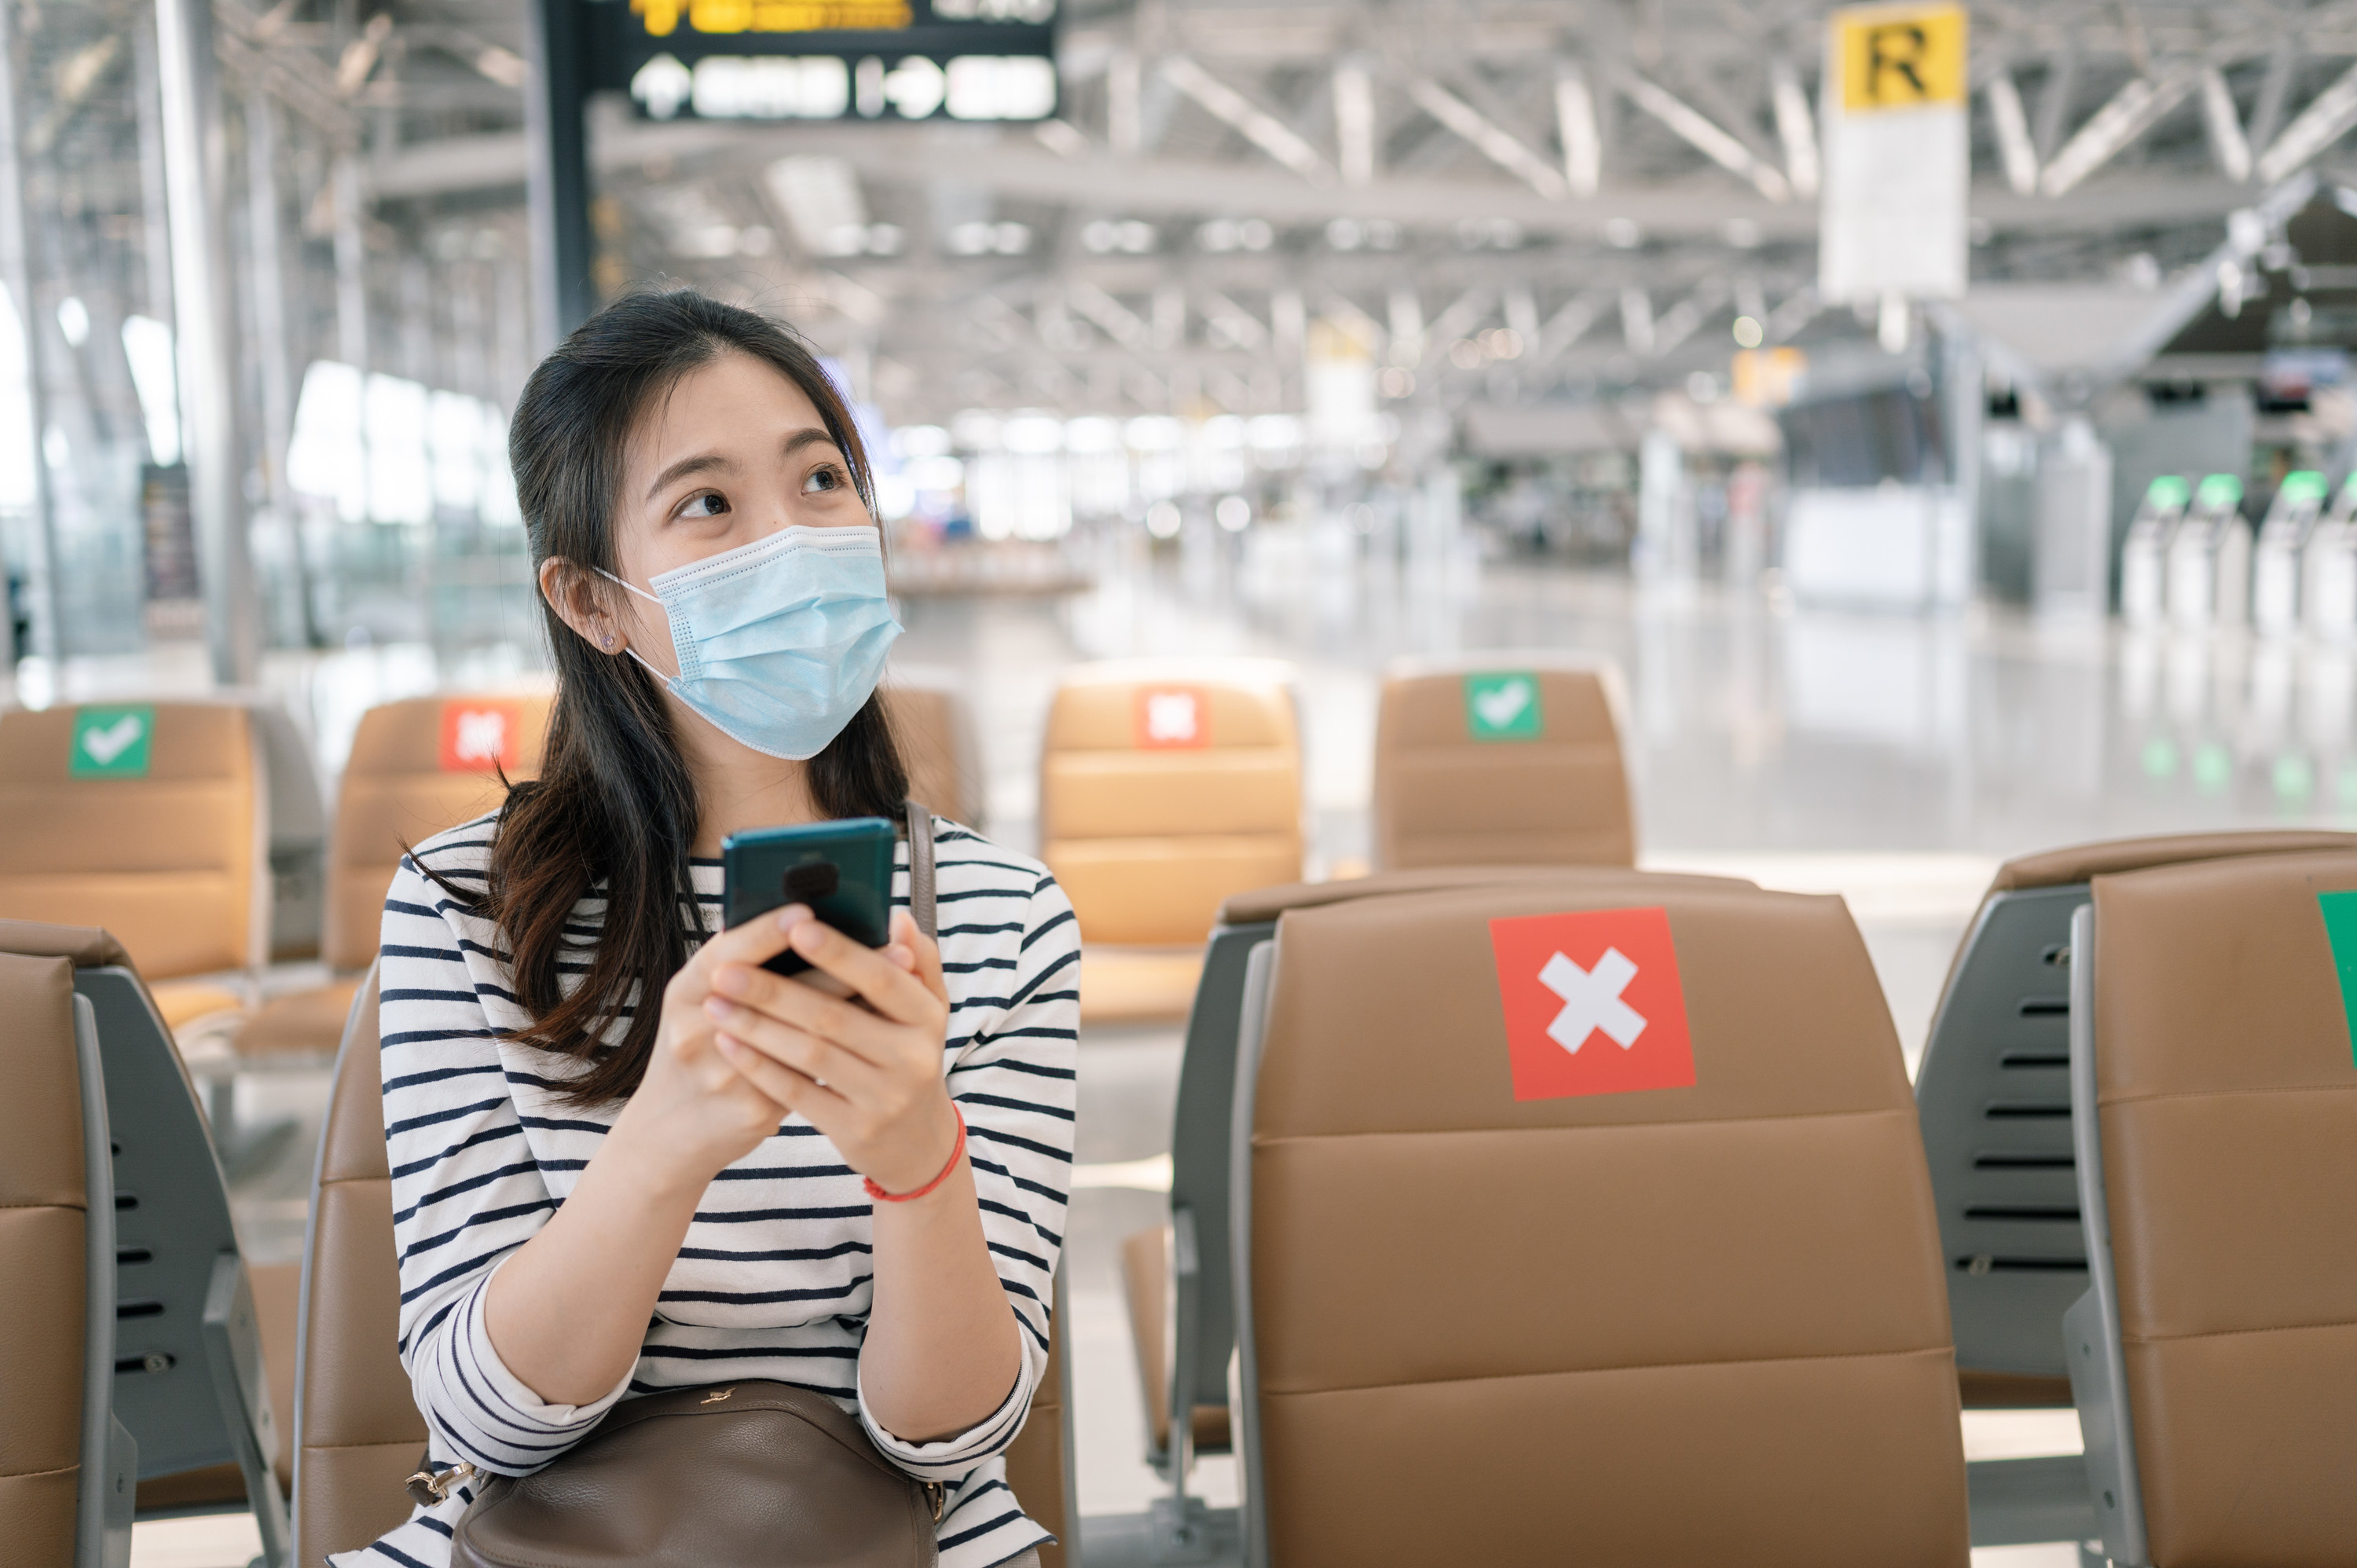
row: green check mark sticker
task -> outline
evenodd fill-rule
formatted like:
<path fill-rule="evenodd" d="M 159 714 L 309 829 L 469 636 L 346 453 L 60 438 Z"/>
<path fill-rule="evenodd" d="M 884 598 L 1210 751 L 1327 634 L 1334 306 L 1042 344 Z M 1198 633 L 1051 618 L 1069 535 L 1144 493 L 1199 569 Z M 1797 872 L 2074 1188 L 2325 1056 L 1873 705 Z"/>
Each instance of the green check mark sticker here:
<path fill-rule="evenodd" d="M 1465 706 L 1469 736 L 1476 741 L 1521 740 L 1536 739 L 1542 735 L 1544 725 L 1539 684 L 1534 674 L 1525 671 L 1468 674 L 1465 678 Z"/>
<path fill-rule="evenodd" d="M 2357 1059 L 2357 890 L 2319 892 L 2318 902 L 2333 957 L 2344 1014 L 2349 1022 L 2352 1044 L 2352 1059 Z"/>
<path fill-rule="evenodd" d="M 75 779 L 135 779 L 146 777 L 150 769 L 154 706 L 141 705 L 83 706 L 75 712 L 69 774 Z"/>

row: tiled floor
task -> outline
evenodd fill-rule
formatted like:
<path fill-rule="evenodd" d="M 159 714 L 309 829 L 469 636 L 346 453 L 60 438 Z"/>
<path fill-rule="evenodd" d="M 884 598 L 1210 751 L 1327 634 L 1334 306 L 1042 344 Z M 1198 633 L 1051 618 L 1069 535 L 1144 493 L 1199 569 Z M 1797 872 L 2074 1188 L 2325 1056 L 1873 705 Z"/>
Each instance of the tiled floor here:
<path fill-rule="evenodd" d="M 1309 564 L 1328 557 L 1269 533 L 1190 571 L 1111 558 L 1100 588 L 1071 599 L 980 598 L 909 602 L 899 662 L 955 679 L 976 711 L 993 834 L 1016 848 L 1032 847 L 1039 733 L 1058 671 L 1075 660 L 1136 654 L 1277 656 L 1296 662 L 1304 718 L 1314 869 L 1366 855 L 1370 757 L 1380 668 L 1390 656 L 1481 649 L 1582 649 L 1613 657 L 1626 672 L 1630 749 L 1645 865 L 1747 875 L 1769 886 L 1844 893 L 1861 924 L 1910 1060 L 1920 1048 L 1949 958 L 1992 868 L 2007 855 L 2082 840 L 2151 832 L 2298 823 L 2357 824 L 2357 651 L 2042 628 L 2007 612 L 1927 619 L 1794 609 L 1773 594 L 1640 594 L 1620 578 L 1501 566 L 1423 575 Z M 1140 1458 L 1143 1423 L 1114 1261 L 1119 1238 L 1158 1219 L 1152 1171 L 1100 1170 L 1074 1198 L 1070 1245 L 1082 1508 L 1093 1515 L 1135 1510 L 1159 1488 Z M 530 677 L 536 655 L 511 648 L 440 660 L 421 647 L 273 657 L 265 676 L 314 736 L 329 779 L 367 703 L 440 685 Z M 1123 1167 L 1166 1152 L 1178 1052 L 1175 1029 L 1095 1030 L 1082 1045 L 1081 1161 Z M 311 1115 L 280 1163 L 245 1187 L 242 1217 L 259 1253 L 285 1256 L 299 1249 L 301 1207 L 323 1078 L 249 1083 L 241 1113 Z M 59 700 L 203 684 L 194 654 L 167 654 L 33 672 L 22 695 Z M 2067 1452 L 2076 1436 L 2046 1423 L 1981 1424 L 1975 1444 Z M 1233 1476 L 1207 1460 L 1197 1484 L 1214 1501 L 1232 1500 Z M 213 1561 L 164 1555 L 163 1534 L 142 1536 L 142 1564 Z M 2045 1559 L 2009 1552 L 1983 1559 L 2026 1568 Z"/>

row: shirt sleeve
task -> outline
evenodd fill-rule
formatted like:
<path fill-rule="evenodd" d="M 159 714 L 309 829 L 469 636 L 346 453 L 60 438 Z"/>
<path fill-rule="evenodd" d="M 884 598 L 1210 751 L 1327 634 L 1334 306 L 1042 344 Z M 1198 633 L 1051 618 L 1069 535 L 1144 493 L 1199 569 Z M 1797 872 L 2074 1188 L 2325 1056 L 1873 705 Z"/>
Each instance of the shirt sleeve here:
<path fill-rule="evenodd" d="M 968 1158 L 973 1169 L 986 1245 L 1020 1327 L 1022 1363 L 1014 1386 L 1002 1406 L 964 1433 L 931 1443 L 910 1444 L 887 1432 L 868 1411 L 863 1381 L 859 1414 L 879 1451 L 920 1480 L 954 1482 L 1006 1449 L 1020 1430 L 1047 1365 L 1053 1282 L 1063 1237 L 1072 1161 L 1079 1012 L 1079 937 L 1070 903 L 1052 877 L 1041 872 L 1024 904 L 1022 933 L 1009 969 L 992 967 L 979 983 L 996 994 L 959 1001 L 952 1013 L 948 1087 L 968 1129 Z"/>
<path fill-rule="evenodd" d="M 502 1364 L 483 1325 L 486 1290 L 496 1267 L 544 1225 L 556 1208 L 531 1151 L 498 1053 L 492 1019 L 465 952 L 468 946 L 482 953 L 492 933 L 404 856 L 385 906 L 379 968 L 382 1085 L 400 1282 L 399 1350 L 418 1407 L 428 1422 L 436 1462 L 464 1460 L 489 1473 L 521 1475 L 548 1464 L 582 1438 L 628 1387 L 628 1376 L 592 1405 L 554 1405 L 541 1400 Z M 444 851 L 421 852 L 461 886 L 478 877 Z"/>

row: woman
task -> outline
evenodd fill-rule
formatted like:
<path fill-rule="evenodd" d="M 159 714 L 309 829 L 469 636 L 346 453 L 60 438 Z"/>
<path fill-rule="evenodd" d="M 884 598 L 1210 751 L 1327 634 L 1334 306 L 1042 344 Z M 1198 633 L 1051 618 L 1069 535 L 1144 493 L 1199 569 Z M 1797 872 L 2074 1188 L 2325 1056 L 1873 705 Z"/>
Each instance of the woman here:
<path fill-rule="evenodd" d="M 944 1568 L 1029 1562 L 1048 1532 L 1024 1517 L 1000 1477 L 1043 1367 L 1071 1152 L 1079 947 L 1069 903 L 1043 867 L 937 818 L 939 946 L 909 917 L 903 843 L 889 946 L 871 951 L 792 908 L 716 934 L 723 839 L 758 826 L 863 815 L 899 817 L 907 778 L 873 687 L 892 637 L 863 452 L 845 406 L 802 341 L 776 324 L 685 290 L 625 299 L 578 330 L 534 372 L 515 412 L 511 453 L 554 644 L 559 688 L 542 778 L 515 787 L 500 811 L 420 843 L 390 889 L 381 956 L 382 1083 L 401 1271 L 401 1348 L 438 1468 L 525 1474 L 558 1457 L 630 1394 L 749 1378 L 821 1390 L 857 1414 L 878 1450 L 913 1477 L 951 1487 L 938 1531 Z M 465 1484 L 343 1564 L 443 1563 L 472 1489 Z M 791 948 L 853 1000 L 758 966 Z"/>

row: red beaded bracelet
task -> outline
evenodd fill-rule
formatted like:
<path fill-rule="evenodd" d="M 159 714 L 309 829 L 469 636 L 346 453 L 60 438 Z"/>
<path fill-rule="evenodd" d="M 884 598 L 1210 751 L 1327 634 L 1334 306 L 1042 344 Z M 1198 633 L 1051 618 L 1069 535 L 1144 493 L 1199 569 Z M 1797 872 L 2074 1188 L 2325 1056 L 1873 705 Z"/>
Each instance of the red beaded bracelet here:
<path fill-rule="evenodd" d="M 871 1178 L 863 1176 L 865 1189 L 872 1200 L 895 1203 L 912 1201 L 926 1197 L 946 1181 L 963 1154 L 966 1142 L 966 1127 L 961 1113 L 952 1106 L 953 1113 L 957 1119 L 957 1131 L 952 1152 L 940 1173 L 921 1187 L 906 1193 L 896 1194 L 888 1192 Z"/>

